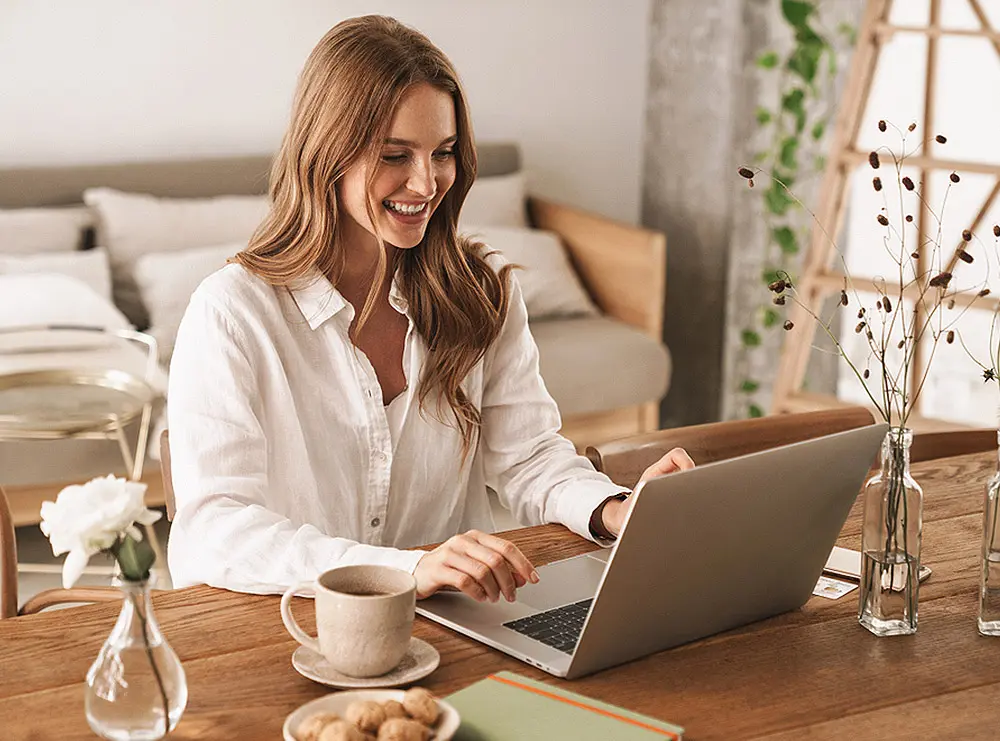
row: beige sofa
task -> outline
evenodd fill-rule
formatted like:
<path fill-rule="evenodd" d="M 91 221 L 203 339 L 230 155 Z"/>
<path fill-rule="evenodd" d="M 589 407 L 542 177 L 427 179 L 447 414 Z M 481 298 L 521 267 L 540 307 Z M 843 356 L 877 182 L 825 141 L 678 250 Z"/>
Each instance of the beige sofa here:
<path fill-rule="evenodd" d="M 669 387 L 671 368 L 670 354 L 661 340 L 665 296 L 666 246 L 663 234 L 622 224 L 566 206 L 530 197 L 528 203 L 531 225 L 559 234 L 569 253 L 575 269 L 588 293 L 602 312 L 601 317 L 569 318 L 532 322 L 532 330 L 539 349 L 542 375 L 563 416 L 563 433 L 581 449 L 605 441 L 658 429 L 659 403 Z"/>
<path fill-rule="evenodd" d="M 564 433 L 582 450 L 586 445 L 657 429 L 659 403 L 670 382 L 670 356 L 661 341 L 664 302 L 666 247 L 663 234 L 623 224 L 564 205 L 529 196 L 525 205 L 530 225 L 557 233 L 566 247 L 574 270 L 602 315 L 541 320 L 531 323 L 540 353 L 543 376 L 563 415 Z M 82 191 L 95 185 L 167 197 L 202 197 L 226 194 L 258 194 L 266 192 L 268 160 L 265 156 L 220 159 L 0 170 L 0 208 L 46 207 L 80 204 Z M 17 524 L 35 522 L 41 500 L 53 497 L 61 485 L 122 468 L 116 445 L 87 440 L 37 443 L 0 443 L 0 484 L 6 485 Z M 508 144 L 480 145 L 480 178 L 518 172 L 521 158 L 516 146 Z M 145 473 L 150 501 L 162 498 L 156 461 L 150 461 Z"/>

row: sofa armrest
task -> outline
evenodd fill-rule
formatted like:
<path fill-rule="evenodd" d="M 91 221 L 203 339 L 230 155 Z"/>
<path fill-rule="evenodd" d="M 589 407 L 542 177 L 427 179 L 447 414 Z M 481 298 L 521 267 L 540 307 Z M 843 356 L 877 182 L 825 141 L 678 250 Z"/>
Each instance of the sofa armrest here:
<path fill-rule="evenodd" d="M 534 197 L 528 197 L 528 207 L 532 225 L 558 234 L 566 247 L 573 265 L 590 296 L 604 313 L 642 331 L 658 341 L 662 338 L 666 280 L 666 238 L 662 233 L 625 224 L 571 207 Z"/>

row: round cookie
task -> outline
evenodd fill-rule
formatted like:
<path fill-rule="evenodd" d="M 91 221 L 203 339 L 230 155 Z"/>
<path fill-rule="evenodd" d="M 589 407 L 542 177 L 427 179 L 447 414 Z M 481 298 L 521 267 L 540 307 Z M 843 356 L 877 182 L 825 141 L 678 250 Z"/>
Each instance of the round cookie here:
<path fill-rule="evenodd" d="M 432 726 L 436 723 L 440 713 L 439 707 L 433 694 L 424 688 L 417 687 L 409 689 L 405 692 L 402 703 L 407 713 L 414 719 L 427 726 Z"/>
<path fill-rule="evenodd" d="M 306 718 L 298 727 L 295 732 L 296 738 L 300 741 L 318 741 L 319 734 L 326 725 L 335 721 L 339 720 L 339 716 L 333 713 L 317 713 Z"/>
<path fill-rule="evenodd" d="M 344 720 L 337 720 L 324 726 L 318 737 L 317 741 L 366 741 L 366 736 L 352 724 Z"/>
<path fill-rule="evenodd" d="M 380 726 L 377 741 L 427 741 L 430 737 L 431 731 L 420 722 L 412 719 L 393 718 L 386 721 Z"/>
<path fill-rule="evenodd" d="M 376 732 L 386 719 L 386 714 L 382 705 L 374 701 L 366 700 L 352 702 L 345 711 L 345 719 L 364 732 Z"/>
<path fill-rule="evenodd" d="M 396 718 L 407 718 L 408 716 L 404 707 L 401 703 L 395 700 L 389 700 L 382 704 L 387 719 Z"/>

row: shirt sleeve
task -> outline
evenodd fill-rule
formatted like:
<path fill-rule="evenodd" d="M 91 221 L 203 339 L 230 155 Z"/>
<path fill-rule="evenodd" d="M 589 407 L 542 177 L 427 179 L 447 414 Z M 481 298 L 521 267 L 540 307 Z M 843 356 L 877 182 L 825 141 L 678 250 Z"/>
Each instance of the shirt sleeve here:
<path fill-rule="evenodd" d="M 510 305 L 504 325 L 486 360 L 482 414 L 482 449 L 487 485 L 496 491 L 501 501 L 520 522 L 527 524 L 561 523 L 577 534 L 604 545 L 606 541 L 596 539 L 589 528 L 591 515 L 602 502 L 626 490 L 595 470 L 588 459 L 577 454 L 573 444 L 559 434 L 561 422 L 557 406 L 547 391 L 539 371 L 538 350 L 529 329 L 527 313 L 519 283 L 513 273 L 510 277 Z"/>
<path fill-rule="evenodd" d="M 411 573 L 424 553 L 361 544 L 345 538 L 330 537 L 311 524 L 297 524 L 265 505 L 269 498 L 280 496 L 280 482 L 269 482 L 267 466 L 267 439 L 260 415 L 254 365 L 248 358 L 248 342 L 237 323 L 213 297 L 196 291 L 180 325 L 170 369 L 168 397 L 168 421 L 172 478 L 176 507 L 168 548 L 168 563 L 175 587 L 202 583 L 236 591 L 265 594 L 280 592 L 338 565 L 365 563 L 395 566 Z"/>

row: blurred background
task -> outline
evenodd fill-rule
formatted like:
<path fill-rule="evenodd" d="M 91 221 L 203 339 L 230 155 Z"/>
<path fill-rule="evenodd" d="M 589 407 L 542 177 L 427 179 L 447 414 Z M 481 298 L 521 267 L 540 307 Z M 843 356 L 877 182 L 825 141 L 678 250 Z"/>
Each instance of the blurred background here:
<path fill-rule="evenodd" d="M 758 87 L 771 81 L 754 63 L 763 50 L 787 44 L 792 31 L 773 0 L 609 0 L 525 2 L 330 2 L 319 0 L 130 3 L 126 0 L 90 0 L 86 3 L 8 0 L 0 5 L 0 69 L 5 70 L 0 108 L 0 167 L 155 160 L 274 152 L 286 124 L 296 77 L 312 46 L 339 19 L 370 12 L 392 15 L 424 32 L 454 60 L 467 88 L 479 141 L 515 141 L 521 148 L 530 192 L 620 220 L 664 231 L 669 239 L 665 335 L 675 361 L 670 390 L 662 408 L 665 425 L 687 424 L 720 418 L 725 407 L 726 304 L 731 281 L 753 278 L 729 256 L 747 251 L 759 218 L 748 208 L 737 210 L 741 184 L 733 173 L 757 127 Z M 820 24 L 834 35 L 838 23 L 857 23 L 863 4 L 858 0 L 824 0 Z"/>
<path fill-rule="evenodd" d="M 520 145 L 529 192 L 627 222 L 663 231 L 668 239 L 665 339 L 675 362 L 661 421 L 667 427 L 747 414 L 750 405 L 765 410 L 781 332 L 760 332 L 761 347 L 743 345 L 744 318 L 759 302 L 765 246 L 765 204 L 733 176 L 735 168 L 768 149 L 773 133 L 756 118 L 759 108 L 781 110 L 785 57 L 796 43 L 787 5 L 813 8 L 808 22 L 829 44 L 806 103 L 811 113 L 834 117 L 865 3 L 861 0 L 783 3 L 779 0 L 614 0 L 516 2 L 274 1 L 169 2 L 5 0 L 0 6 L 0 167 L 157 160 L 274 152 L 285 125 L 297 74 L 314 43 L 340 19 L 366 13 L 387 13 L 421 30 L 451 56 L 466 84 L 479 141 L 511 141 Z M 923 122 L 927 38 L 914 32 L 888 36 L 861 127 L 863 148 L 877 145 L 877 119 L 948 133 L 949 159 L 1000 162 L 1000 142 L 990 135 L 1000 112 L 1000 64 L 995 39 L 945 35 L 938 40 L 936 121 Z M 996 403 L 981 398 L 982 384 L 958 369 L 960 358 L 937 361 L 925 397 L 929 413 L 993 425 Z M 884 266 L 860 245 L 874 240 L 878 225 L 867 215 L 874 193 L 857 187 L 840 242 L 852 271 L 875 274 Z M 940 0 L 939 26 L 957 31 L 1000 27 L 1000 0 Z M 994 183 L 992 175 L 972 174 L 949 197 L 946 231 L 968 222 Z M 892 7 L 891 23 L 901 26 L 927 26 L 931 0 L 907 0 Z M 794 191 L 813 204 L 822 170 L 804 161 Z M 800 148 L 822 156 L 829 145 L 831 124 L 815 143 L 807 134 Z M 812 388 L 833 388 L 821 362 Z M 757 64 L 770 51 L 783 62 L 773 69 Z M 837 386 L 842 396 L 854 398 L 849 382 Z M 748 396 L 743 388 L 747 379 L 761 388 Z"/>

